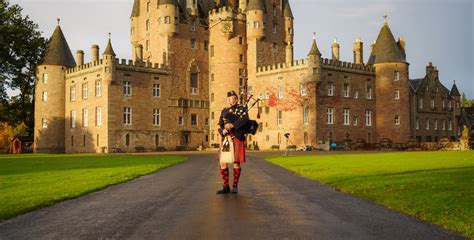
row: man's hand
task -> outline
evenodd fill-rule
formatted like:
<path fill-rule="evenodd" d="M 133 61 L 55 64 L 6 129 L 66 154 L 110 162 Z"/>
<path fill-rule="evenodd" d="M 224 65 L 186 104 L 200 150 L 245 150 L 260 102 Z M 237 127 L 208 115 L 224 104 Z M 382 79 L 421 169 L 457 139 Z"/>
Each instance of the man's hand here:
<path fill-rule="evenodd" d="M 222 131 L 223 135 L 225 135 L 229 132 L 227 131 L 229 130 L 225 129 Z"/>
<path fill-rule="evenodd" d="M 225 123 L 225 127 L 224 125 L 225 129 L 229 130 L 233 128 L 234 127 L 233 124 L 229 123 L 227 123 L 226 125 Z"/>

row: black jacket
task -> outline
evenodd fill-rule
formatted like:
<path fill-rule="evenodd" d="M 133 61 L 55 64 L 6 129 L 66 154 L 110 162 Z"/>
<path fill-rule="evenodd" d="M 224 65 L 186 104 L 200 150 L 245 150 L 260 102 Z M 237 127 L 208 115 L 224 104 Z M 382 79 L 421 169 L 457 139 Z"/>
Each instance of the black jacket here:
<path fill-rule="evenodd" d="M 232 131 L 237 139 L 243 141 L 246 139 L 245 134 L 243 130 L 244 126 L 248 123 L 249 119 L 247 110 L 236 105 L 230 108 L 224 108 L 221 113 L 219 120 L 220 130 L 219 128 L 219 133 L 223 136 L 224 136 L 222 132 L 223 132 L 225 124 L 229 123 L 233 124 L 234 128 L 233 127 Z M 242 108 L 244 111 L 245 112 L 241 112 Z"/>

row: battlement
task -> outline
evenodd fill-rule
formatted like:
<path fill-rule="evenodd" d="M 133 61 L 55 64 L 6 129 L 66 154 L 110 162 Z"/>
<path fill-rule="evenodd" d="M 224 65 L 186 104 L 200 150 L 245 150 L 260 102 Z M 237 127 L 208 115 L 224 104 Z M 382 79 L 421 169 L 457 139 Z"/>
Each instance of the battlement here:
<path fill-rule="evenodd" d="M 270 74 L 282 72 L 286 71 L 299 70 L 302 68 L 306 68 L 308 64 L 308 60 L 306 59 L 302 59 L 300 60 L 296 60 L 292 62 L 288 63 L 280 63 L 269 65 L 261 66 L 257 67 L 257 75 Z"/>
<path fill-rule="evenodd" d="M 245 20 L 245 16 L 240 10 L 238 11 L 228 6 L 223 6 L 223 7 L 210 10 L 209 13 L 209 21 L 213 21 L 219 19 L 225 19 L 232 18 L 236 17 L 238 19 Z"/>
<path fill-rule="evenodd" d="M 167 71 L 168 69 L 167 65 L 162 64 L 147 62 L 135 61 L 115 58 L 114 63 L 116 67 L 121 69 L 132 68 L 138 68 L 144 70 L 156 70 Z M 66 69 L 66 75 L 78 74 L 93 71 L 95 71 L 97 67 L 103 67 L 104 63 L 103 58 L 98 61 L 92 62 Z"/>
<path fill-rule="evenodd" d="M 352 62 L 336 61 L 332 59 L 322 58 L 321 57 L 321 62 L 323 66 L 323 67 L 330 68 L 334 70 L 354 70 L 358 71 L 371 72 L 371 73 L 375 72 L 375 68 L 372 66 L 368 65 L 351 63 Z"/>

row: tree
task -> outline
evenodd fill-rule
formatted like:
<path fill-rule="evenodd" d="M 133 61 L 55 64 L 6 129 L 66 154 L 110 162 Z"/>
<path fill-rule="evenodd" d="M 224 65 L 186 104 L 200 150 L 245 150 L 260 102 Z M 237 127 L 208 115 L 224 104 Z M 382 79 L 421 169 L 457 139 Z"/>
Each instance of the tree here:
<path fill-rule="evenodd" d="M 0 0 L 0 122 L 6 122 L 12 125 L 18 125 L 22 122 L 26 123 L 30 135 L 32 134 L 34 123 L 34 87 L 36 65 L 39 63 L 46 47 L 47 41 L 42 37 L 37 24 L 30 20 L 28 16 L 22 17 L 22 9 L 18 4 L 10 5 L 8 0 Z M 18 96 L 9 97 L 7 93 L 7 89 L 15 90 L 19 92 Z"/>
<path fill-rule="evenodd" d="M 21 122 L 21 123 L 15 126 L 9 125 L 8 123 L 4 122 L 0 124 L 0 149 L 6 148 L 7 150 L 10 146 L 10 144 L 14 137 L 23 136 L 29 135 L 28 134 L 27 129 L 28 129 L 25 123 Z"/>
<path fill-rule="evenodd" d="M 467 99 L 464 92 L 463 91 L 461 98 L 461 107 L 474 107 L 474 99 Z"/>

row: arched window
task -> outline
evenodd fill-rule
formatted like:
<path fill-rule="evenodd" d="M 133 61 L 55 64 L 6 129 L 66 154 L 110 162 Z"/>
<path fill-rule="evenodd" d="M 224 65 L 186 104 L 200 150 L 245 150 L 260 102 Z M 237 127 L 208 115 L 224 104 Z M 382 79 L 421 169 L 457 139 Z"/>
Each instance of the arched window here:
<path fill-rule="evenodd" d="M 127 133 L 125 137 L 125 144 L 128 148 L 130 145 L 130 135 Z"/>

